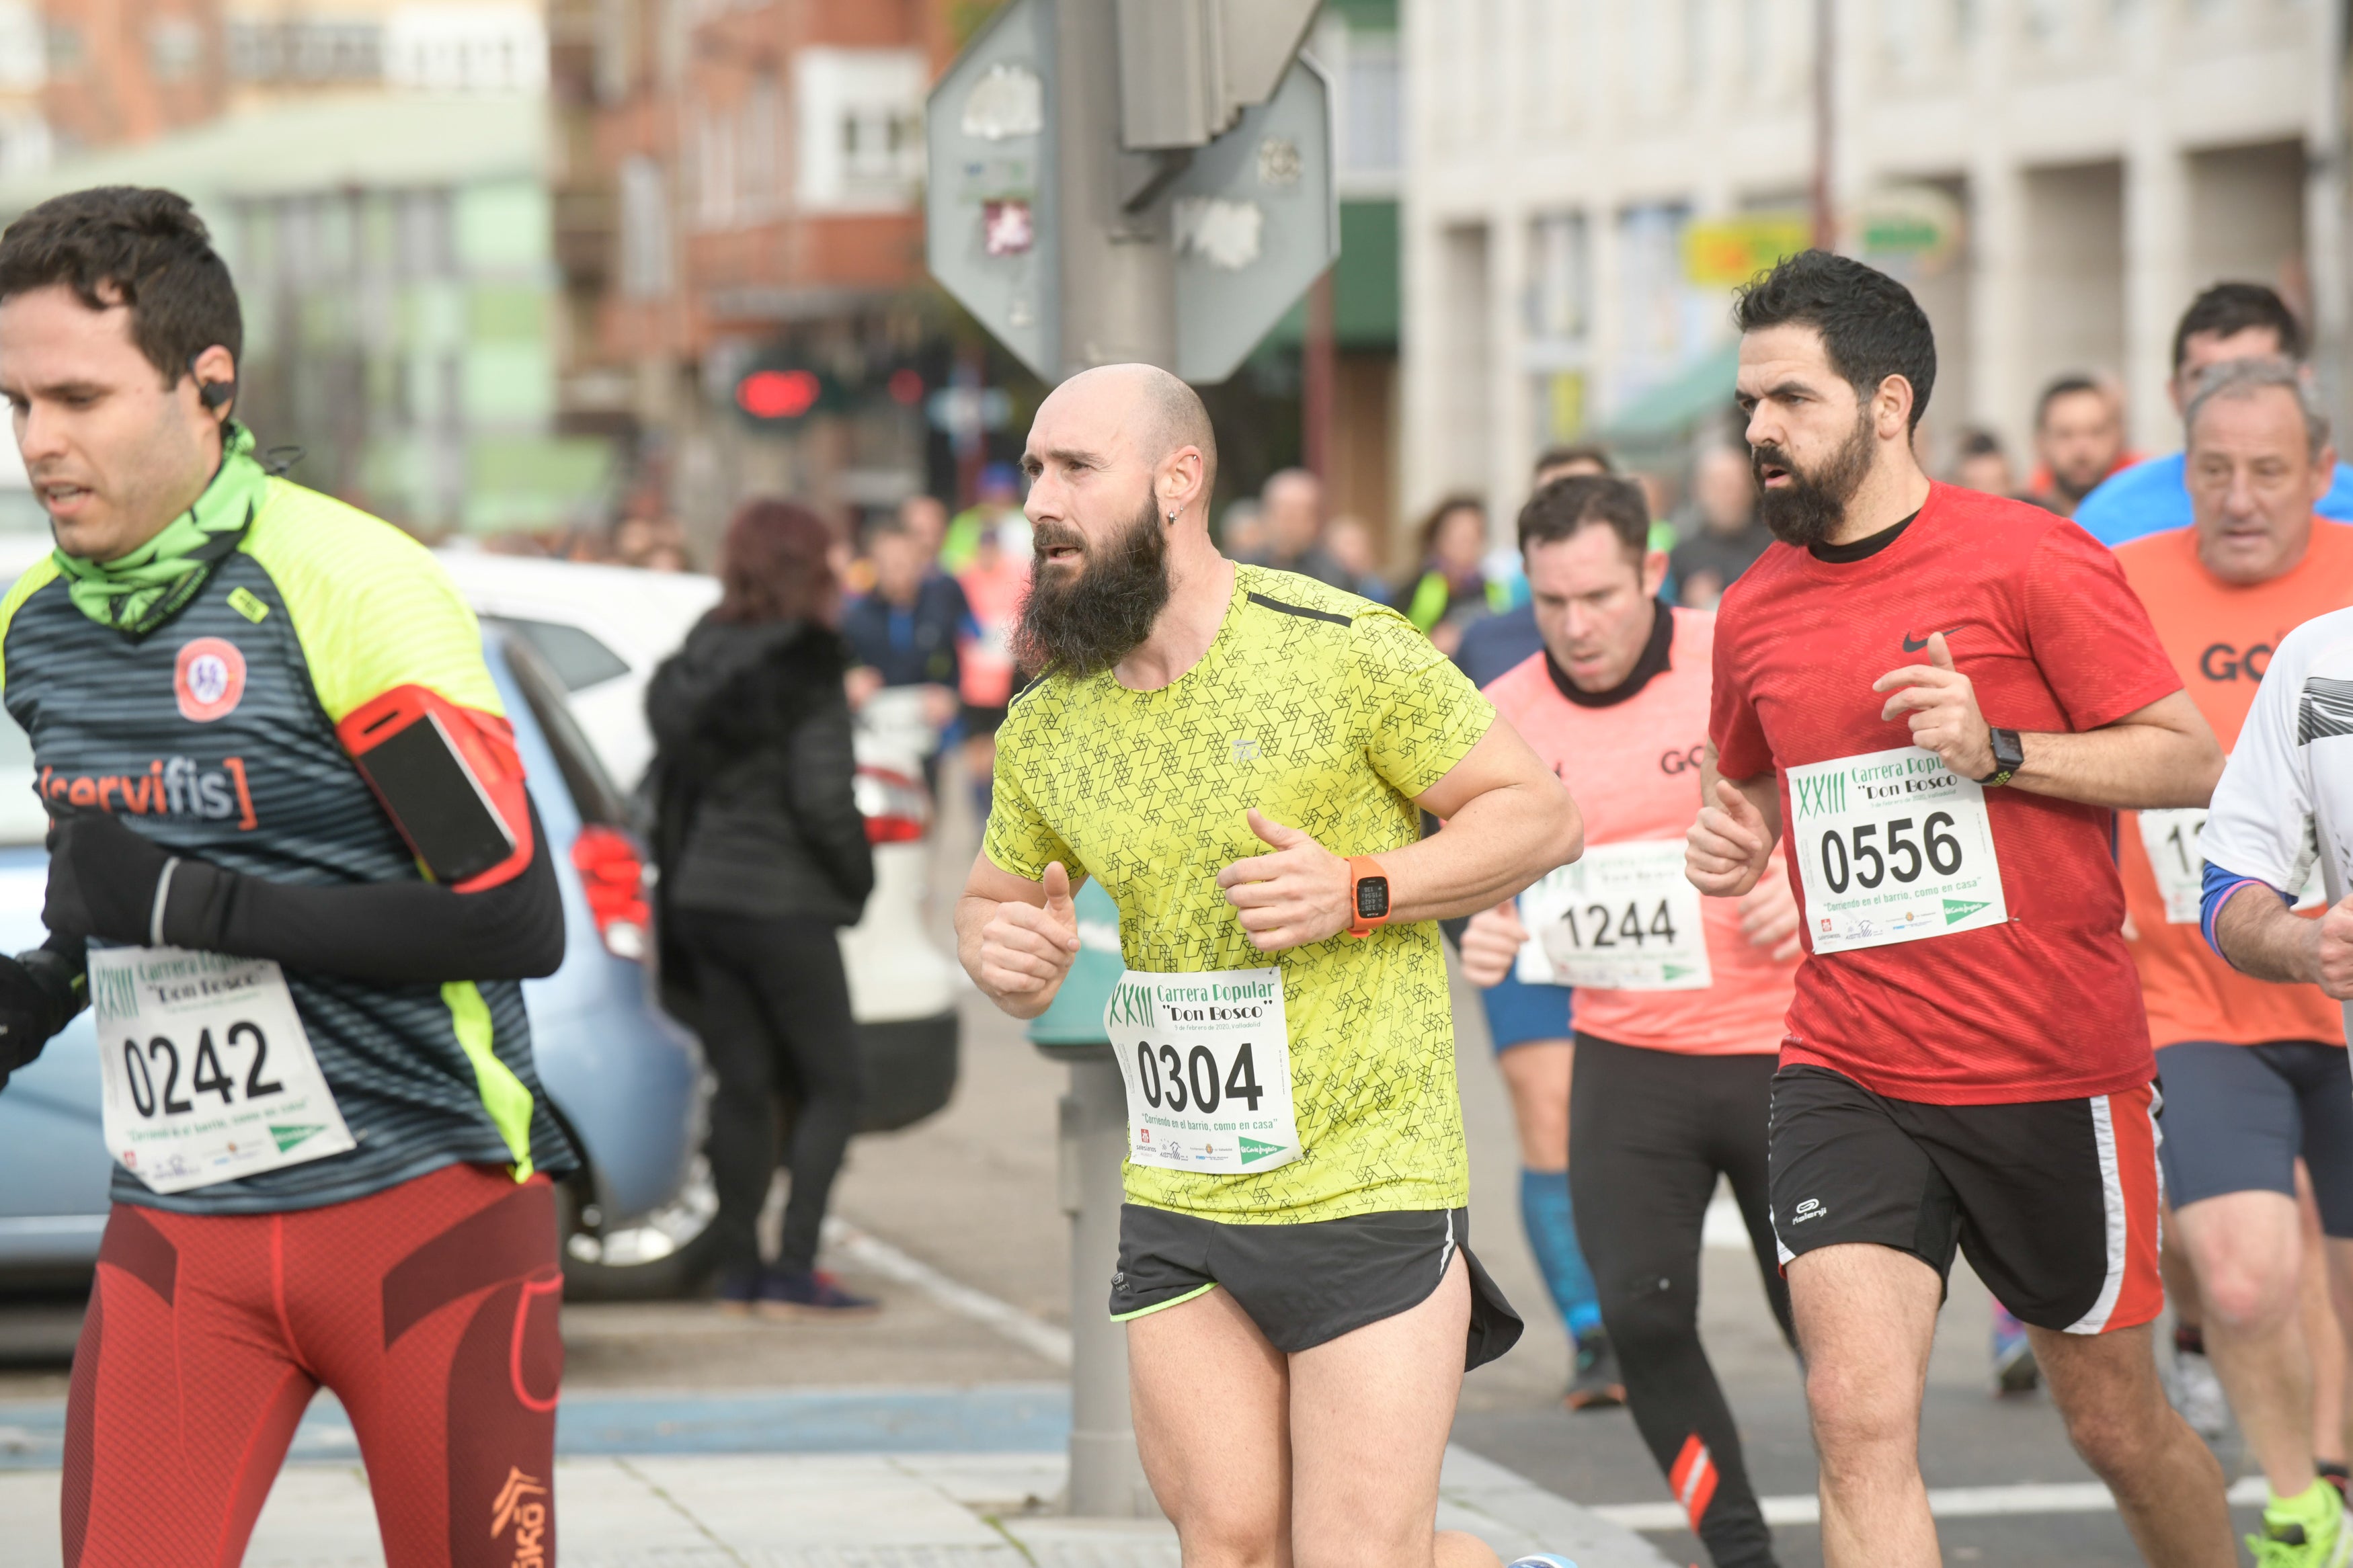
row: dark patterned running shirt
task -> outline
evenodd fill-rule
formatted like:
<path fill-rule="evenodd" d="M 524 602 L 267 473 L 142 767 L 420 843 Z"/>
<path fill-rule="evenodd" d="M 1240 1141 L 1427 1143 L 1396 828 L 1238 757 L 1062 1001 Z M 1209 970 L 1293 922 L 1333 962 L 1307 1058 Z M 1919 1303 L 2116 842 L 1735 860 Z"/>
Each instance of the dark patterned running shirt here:
<path fill-rule="evenodd" d="M 389 524 L 306 489 L 271 478 L 242 541 L 181 613 L 139 641 L 93 620 L 72 603 L 54 560 L 36 563 L 0 604 L 0 673 L 7 711 L 30 735 L 40 789 L 81 809 L 102 809 L 177 854 L 201 858 L 239 874 L 294 884 L 416 880 L 419 867 L 336 735 L 337 721 L 388 690 L 420 686 L 459 709 L 504 723 L 473 616 L 430 552 Z M 575 1163 L 536 1078 L 520 983 L 382 984 L 288 969 L 286 979 L 306 1035 L 357 1147 L 338 1154 L 164 1196 L 117 1164 L 115 1199 L 189 1213 L 264 1213 L 316 1207 L 364 1196 L 457 1162 L 563 1172 Z"/>
<path fill-rule="evenodd" d="M 1215 879 L 1230 862 L 1270 851 L 1246 822 L 1249 808 L 1308 833 L 1335 855 L 1381 855 L 1419 839 L 1415 798 L 1448 773 L 1487 731 L 1495 711 L 1444 655 L 1398 613 L 1302 576 L 1240 564 L 1226 619 L 1203 658 L 1165 689 L 1129 691 L 1107 671 L 1082 679 L 1048 678 L 1017 699 L 998 737 L 994 803 L 984 849 L 997 868 L 1033 881 L 1056 859 L 1095 879 L 1118 904 L 1124 960 L 1130 970 L 1187 973 L 1281 966 L 1302 1158 L 1269 1171 L 1226 1175 L 1129 1165 L 1129 1201 L 1230 1222 L 1301 1223 L 1374 1212 L 1456 1208 L 1468 1203 L 1467 1163 L 1455 1077 L 1451 1005 L 1436 922 L 1390 923 L 1360 942 L 1343 934 L 1271 957 L 1253 947 Z"/>

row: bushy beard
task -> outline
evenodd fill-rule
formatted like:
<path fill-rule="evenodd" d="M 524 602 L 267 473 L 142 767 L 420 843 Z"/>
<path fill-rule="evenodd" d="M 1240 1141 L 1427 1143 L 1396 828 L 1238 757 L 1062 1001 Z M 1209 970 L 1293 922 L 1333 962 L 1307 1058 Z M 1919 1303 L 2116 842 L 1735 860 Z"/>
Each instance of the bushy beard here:
<path fill-rule="evenodd" d="M 1148 493 L 1142 510 L 1126 530 L 1098 551 L 1087 547 L 1082 534 L 1067 523 L 1050 520 L 1034 525 L 1031 584 L 1023 600 L 1015 640 L 1017 656 L 1023 664 L 1042 672 L 1084 677 L 1113 666 L 1145 640 L 1170 595 L 1166 539 L 1152 498 Z M 1048 565 L 1048 549 L 1071 546 L 1081 548 L 1084 563 L 1075 574 Z"/>
<path fill-rule="evenodd" d="M 1852 436 L 1813 473 L 1801 469 L 1788 452 L 1771 443 L 1752 448 L 1752 472 L 1760 487 L 1759 514 L 1777 539 L 1801 548 L 1827 540 L 1842 521 L 1846 507 L 1869 474 L 1874 454 L 1875 437 L 1867 410 L 1858 419 Z M 1784 468 L 1789 483 L 1780 488 L 1764 488 L 1762 469 L 1769 463 Z"/>

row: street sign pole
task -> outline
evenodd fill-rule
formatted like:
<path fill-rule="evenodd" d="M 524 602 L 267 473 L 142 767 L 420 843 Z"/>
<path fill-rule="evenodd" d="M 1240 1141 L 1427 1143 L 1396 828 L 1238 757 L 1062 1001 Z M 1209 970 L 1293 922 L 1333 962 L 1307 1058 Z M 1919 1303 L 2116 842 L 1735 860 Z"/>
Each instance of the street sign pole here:
<path fill-rule="evenodd" d="M 1128 1138 L 1123 1079 L 1108 1045 L 1053 1051 L 1069 1064 L 1069 1091 L 1060 1101 L 1059 1171 L 1063 1208 L 1071 1220 L 1071 1319 L 1072 1343 L 1071 1418 L 1065 1510 L 1074 1516 L 1102 1518 L 1154 1517 L 1159 1510 L 1141 1466 L 1132 1415 L 1125 1326 L 1111 1320 L 1106 1306 L 1110 1279 L 1116 1268 L 1124 1164 Z"/>
<path fill-rule="evenodd" d="M 927 106 L 926 252 L 931 273 L 995 337 L 1049 384 L 1099 364 L 1136 360 L 1158 364 L 1198 385 L 1224 382 L 1338 255 L 1329 91 L 1319 69 L 1294 53 L 1316 10 L 1316 0 L 1008 0 L 934 87 Z"/>
<path fill-rule="evenodd" d="M 1059 236 L 1060 287 L 1060 373 L 1063 377 L 1102 364 L 1138 361 L 1175 369 L 1176 340 L 1174 259 L 1157 204 L 1130 212 L 1123 179 L 1144 159 L 1123 150 L 1117 0 L 1051 0 L 1054 21 L 1057 174 L 1062 226 Z"/>

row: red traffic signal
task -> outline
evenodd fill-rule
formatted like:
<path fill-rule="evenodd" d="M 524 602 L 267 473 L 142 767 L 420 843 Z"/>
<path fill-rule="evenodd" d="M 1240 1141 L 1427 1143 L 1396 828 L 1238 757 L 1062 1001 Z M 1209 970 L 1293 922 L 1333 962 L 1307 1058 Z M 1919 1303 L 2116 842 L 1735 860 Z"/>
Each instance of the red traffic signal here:
<path fill-rule="evenodd" d="M 765 369 L 749 373 L 740 379 L 735 389 L 735 401 L 744 412 L 755 418 L 769 420 L 797 419 L 808 413 L 818 401 L 822 389 L 818 376 L 807 369 Z"/>

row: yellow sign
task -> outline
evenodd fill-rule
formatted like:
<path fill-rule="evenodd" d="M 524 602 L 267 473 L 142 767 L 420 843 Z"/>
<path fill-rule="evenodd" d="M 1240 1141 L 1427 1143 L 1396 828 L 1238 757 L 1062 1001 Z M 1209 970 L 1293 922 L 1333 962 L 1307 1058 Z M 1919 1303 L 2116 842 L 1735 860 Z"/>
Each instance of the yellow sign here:
<path fill-rule="evenodd" d="M 1812 240 L 1811 222 L 1805 214 L 1783 212 L 1748 215 L 1728 218 L 1695 221 L 1685 226 L 1683 237 L 1683 259 L 1685 279 L 1694 287 L 1730 288 L 1744 284 L 1784 258 L 1808 249 Z"/>

